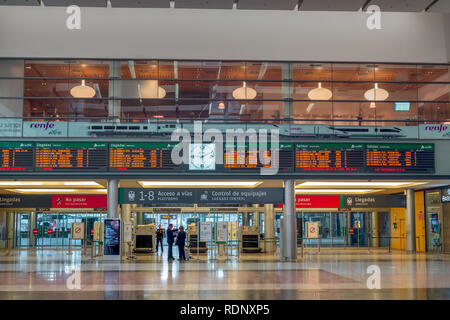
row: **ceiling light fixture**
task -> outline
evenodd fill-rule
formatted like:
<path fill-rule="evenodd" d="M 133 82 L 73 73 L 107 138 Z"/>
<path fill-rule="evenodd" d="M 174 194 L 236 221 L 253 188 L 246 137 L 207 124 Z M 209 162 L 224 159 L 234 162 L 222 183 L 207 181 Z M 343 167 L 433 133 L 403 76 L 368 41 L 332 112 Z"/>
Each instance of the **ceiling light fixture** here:
<path fill-rule="evenodd" d="M 220 102 L 218 105 L 218 109 L 222 109 L 221 110 L 225 109 L 225 105 L 224 102 Z"/>
<path fill-rule="evenodd" d="M 296 189 L 295 193 L 298 194 L 317 193 L 321 193 L 325 194 L 332 193 L 342 194 L 363 193 L 371 192 L 377 190 L 371 189 Z"/>
<path fill-rule="evenodd" d="M 321 82 L 319 82 L 317 88 L 313 89 L 308 92 L 308 96 L 310 100 L 329 100 L 332 96 L 332 91 L 326 88 L 323 88 Z"/>
<path fill-rule="evenodd" d="M 140 184 L 145 187 L 152 186 L 245 186 L 254 187 L 261 183 L 257 181 L 199 181 L 139 181 L 139 185 Z"/>
<path fill-rule="evenodd" d="M 86 85 L 85 82 L 84 78 L 81 83 L 81 85 L 76 86 L 71 89 L 70 92 L 71 95 L 76 98 L 91 98 L 95 96 L 96 94 L 95 90 L 91 87 Z"/>
<path fill-rule="evenodd" d="M 379 89 L 378 83 L 375 83 L 374 88 L 372 89 L 367 90 L 364 95 L 366 100 L 373 101 L 382 101 L 386 100 L 389 96 L 389 94 L 387 90 L 380 88 Z"/>
<path fill-rule="evenodd" d="M 370 108 L 372 109 L 376 108 L 376 106 L 375 102 L 371 102 L 370 104 Z"/>
<path fill-rule="evenodd" d="M 307 182 L 304 182 L 296 186 L 297 188 L 301 186 L 309 186 L 307 187 L 316 186 L 352 186 L 352 187 L 356 186 L 360 186 L 367 187 L 365 186 L 375 187 L 373 186 L 382 187 L 398 187 L 406 185 L 412 184 L 412 182 L 374 182 L 364 181 L 356 182 L 358 181 L 348 182 L 343 182 L 323 181 L 311 181 Z"/>
<path fill-rule="evenodd" d="M 70 186 L 101 186 L 100 184 L 94 181 L 70 181 L 68 182 L 64 182 L 63 185 Z"/>
<path fill-rule="evenodd" d="M 257 93 L 255 89 L 251 88 L 246 86 L 246 82 L 244 80 L 243 85 L 243 86 L 236 89 L 232 92 L 233 97 L 237 100 L 250 100 L 254 99 L 257 95 Z"/>

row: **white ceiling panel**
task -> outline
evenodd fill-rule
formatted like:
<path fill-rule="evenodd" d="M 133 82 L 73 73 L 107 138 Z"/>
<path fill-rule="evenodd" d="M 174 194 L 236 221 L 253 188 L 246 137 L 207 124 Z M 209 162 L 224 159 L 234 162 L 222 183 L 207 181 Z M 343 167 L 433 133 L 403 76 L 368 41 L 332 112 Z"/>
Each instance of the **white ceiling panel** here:
<path fill-rule="evenodd" d="M 77 5 L 81 7 L 106 7 L 106 0 L 42 0 L 45 6 L 64 6 L 64 7 L 72 5 Z"/>
<path fill-rule="evenodd" d="M 38 0 L 0 0 L 0 5 L 4 5 L 21 6 L 39 6 L 40 4 Z"/>
<path fill-rule="evenodd" d="M 297 0 L 238 0 L 237 5 L 237 9 L 242 9 L 263 10 L 293 10 L 295 6 L 298 2 Z"/>
<path fill-rule="evenodd" d="M 429 12 L 437 12 L 450 13 L 450 0 L 440 0 L 434 4 L 429 10 Z"/>
<path fill-rule="evenodd" d="M 434 0 L 372 0 L 368 5 L 378 5 L 382 11 L 395 12 L 419 12 L 425 10 Z M 444 0 L 449 2 L 450 0 Z"/>
<path fill-rule="evenodd" d="M 313 11 L 357 11 L 363 6 L 366 1 L 364 0 L 303 0 L 298 10 Z"/>
<path fill-rule="evenodd" d="M 119 8 L 169 8 L 170 6 L 170 0 L 109 0 L 111 1 L 111 5 L 114 9 L 114 7 Z"/>
<path fill-rule="evenodd" d="M 183 8 L 204 9 L 232 9 L 234 0 L 176 0 L 175 3 L 175 8 Z"/>

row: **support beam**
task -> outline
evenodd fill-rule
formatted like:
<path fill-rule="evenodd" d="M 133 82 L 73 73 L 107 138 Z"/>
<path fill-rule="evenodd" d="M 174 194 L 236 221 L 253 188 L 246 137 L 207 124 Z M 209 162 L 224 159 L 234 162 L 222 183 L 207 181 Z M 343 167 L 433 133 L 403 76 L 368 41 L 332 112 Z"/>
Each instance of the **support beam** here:
<path fill-rule="evenodd" d="M 118 197 L 118 190 L 119 180 L 117 179 L 112 179 L 108 180 L 107 201 L 107 217 L 110 218 L 119 218 L 118 203 L 119 198 Z"/>
<path fill-rule="evenodd" d="M 33 230 L 36 229 L 37 229 L 37 213 L 35 212 L 30 212 L 29 219 L 29 247 L 31 248 L 35 248 L 36 246 L 36 235 L 34 235 Z"/>
<path fill-rule="evenodd" d="M 274 205 L 272 204 L 265 204 L 264 207 L 264 231 L 265 251 L 266 253 L 273 254 L 276 250 L 275 226 L 275 218 Z"/>
<path fill-rule="evenodd" d="M 285 241 L 286 248 L 286 260 L 296 260 L 297 256 L 297 234 L 296 230 L 297 224 L 295 205 L 295 180 L 290 179 L 284 181 L 285 192 L 284 211 L 284 218 L 286 237 L 285 236 L 286 242 Z"/>
<path fill-rule="evenodd" d="M 406 249 L 407 253 L 414 253 L 416 250 L 416 240 L 415 223 L 414 190 L 412 189 L 406 189 L 406 205 L 407 205 L 405 214 L 406 244 Z"/>

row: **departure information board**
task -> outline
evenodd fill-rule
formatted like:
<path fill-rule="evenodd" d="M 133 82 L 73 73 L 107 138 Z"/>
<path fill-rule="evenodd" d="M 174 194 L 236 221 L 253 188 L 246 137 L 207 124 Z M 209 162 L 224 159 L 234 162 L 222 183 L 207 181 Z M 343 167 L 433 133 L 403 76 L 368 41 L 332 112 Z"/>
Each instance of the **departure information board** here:
<path fill-rule="evenodd" d="M 417 173 L 422 174 L 435 173 L 435 153 L 434 144 L 404 143 L 345 143 L 280 142 L 277 148 L 278 158 L 273 156 L 269 143 L 266 150 L 250 148 L 248 143 L 241 149 L 223 147 L 223 164 L 217 162 L 217 154 L 221 153 L 214 144 L 214 148 L 199 148 L 195 145 L 189 145 L 189 163 L 178 165 L 172 161 L 172 151 L 178 142 L 82 142 L 32 142 L 0 141 L 0 174 L 6 175 L 13 172 L 40 173 L 63 172 L 106 172 L 111 173 L 130 172 L 148 174 L 159 172 L 175 175 L 192 175 L 197 173 L 195 165 L 202 167 L 202 174 L 212 175 L 219 174 L 239 175 L 247 172 L 253 174 L 278 174 L 289 173 L 296 174 L 361 173 L 378 174 L 399 172 L 413 174 Z M 262 168 L 271 168 L 264 173 Z M 260 155 L 264 151 L 264 158 Z"/>
<path fill-rule="evenodd" d="M 279 154 L 278 161 L 272 154 L 270 144 L 265 151 L 255 150 L 250 150 L 248 142 L 244 148 L 240 149 L 236 146 L 233 148 L 224 148 L 224 166 L 225 170 L 259 169 L 273 167 L 278 167 L 279 172 L 292 172 L 294 167 L 293 163 L 294 153 L 294 149 L 293 151 L 294 144 L 290 143 L 280 143 L 277 150 Z M 264 151 L 264 155 L 260 154 Z M 273 164 L 272 161 L 276 161 Z"/>
<path fill-rule="evenodd" d="M 134 171 L 157 170 L 173 170 L 178 168 L 179 166 L 173 163 L 171 155 L 172 150 L 176 143 L 158 142 L 149 142 L 147 143 L 112 143 L 109 145 L 110 149 L 109 154 L 109 169 L 113 171 Z"/>
<path fill-rule="evenodd" d="M 395 172 L 424 173 L 433 173 L 435 160 L 433 144 L 366 144 L 366 167 L 368 172 L 386 172 L 390 173 Z"/>
<path fill-rule="evenodd" d="M 0 142 L 0 171 L 32 171 L 34 166 L 33 157 L 34 147 L 33 143 L 29 142 Z"/>
<path fill-rule="evenodd" d="M 302 172 L 328 172 L 332 171 L 337 172 L 360 172 L 364 171 L 364 144 L 339 143 L 296 143 L 295 162 L 295 170 Z"/>
<path fill-rule="evenodd" d="M 36 171 L 95 171 L 107 171 L 107 143 L 72 142 L 36 142 L 35 157 L 35 165 Z"/>

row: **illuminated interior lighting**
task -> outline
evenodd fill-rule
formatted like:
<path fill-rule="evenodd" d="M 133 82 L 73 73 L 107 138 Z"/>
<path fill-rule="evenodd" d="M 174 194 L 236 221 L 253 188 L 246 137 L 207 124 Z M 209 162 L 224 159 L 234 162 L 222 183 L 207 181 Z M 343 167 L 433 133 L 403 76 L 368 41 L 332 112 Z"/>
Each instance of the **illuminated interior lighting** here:
<path fill-rule="evenodd" d="M 246 86 L 246 82 L 244 80 L 243 85 L 243 86 L 236 89 L 232 92 L 233 97 L 237 100 L 250 100 L 254 99 L 257 95 L 257 93 L 255 89 L 251 88 Z"/>
<path fill-rule="evenodd" d="M 304 182 L 300 184 L 297 185 L 297 187 L 302 186 L 309 186 L 307 187 L 316 186 L 350 186 L 354 187 L 356 186 L 360 186 L 367 187 L 365 186 L 376 187 L 374 186 L 383 187 L 394 187 L 398 186 L 398 187 L 411 184 L 414 182 L 345 182 L 317 181 L 312 181 L 310 182 Z"/>
<path fill-rule="evenodd" d="M 57 193 L 74 192 L 77 190 L 75 189 L 52 189 L 45 188 L 35 189 L 30 188 L 32 189 L 6 189 L 9 191 L 27 193 Z"/>
<path fill-rule="evenodd" d="M 153 115 L 153 118 L 161 119 L 164 118 L 164 115 Z"/>
<path fill-rule="evenodd" d="M 366 100 L 373 101 L 382 101 L 386 100 L 389 96 L 389 94 L 387 90 L 383 89 L 378 87 L 378 83 L 375 83 L 375 85 L 373 89 L 370 89 L 366 91 L 364 95 Z"/>
<path fill-rule="evenodd" d="M 25 182 L 21 181 L 0 181 L 0 186 L 24 186 L 28 185 L 32 186 L 41 185 L 45 184 L 43 182 L 29 181 L 27 182 L 26 180 Z"/>
<path fill-rule="evenodd" d="M 148 186 L 156 186 L 154 187 L 161 186 L 248 186 L 255 187 L 262 182 L 248 181 L 222 181 L 224 182 L 216 181 L 139 181 L 140 184 L 145 187 Z"/>
<path fill-rule="evenodd" d="M 63 185 L 70 186 L 101 186 L 100 184 L 94 181 L 70 181 L 68 182 L 64 182 Z"/>
<path fill-rule="evenodd" d="M 218 105 L 218 109 L 225 109 L 225 104 L 222 102 L 221 101 Z"/>
<path fill-rule="evenodd" d="M 297 189 L 295 193 L 297 194 L 312 193 L 336 193 L 340 194 L 347 193 L 365 193 L 375 191 L 377 191 L 373 189 Z"/>
<path fill-rule="evenodd" d="M 307 108 L 306 110 L 307 114 L 308 112 L 309 114 L 314 106 L 314 103 L 310 103 Z"/>
<path fill-rule="evenodd" d="M 332 91 L 326 88 L 322 88 L 322 85 L 320 81 L 317 88 L 313 89 L 308 92 L 308 96 L 310 100 L 329 100 L 332 96 Z"/>
<path fill-rule="evenodd" d="M 76 98 L 90 98 L 94 97 L 96 93 L 94 89 L 95 88 L 90 87 L 85 84 L 85 80 L 83 79 L 81 83 L 81 85 L 76 86 L 71 89 L 70 92 L 71 95 Z"/>

